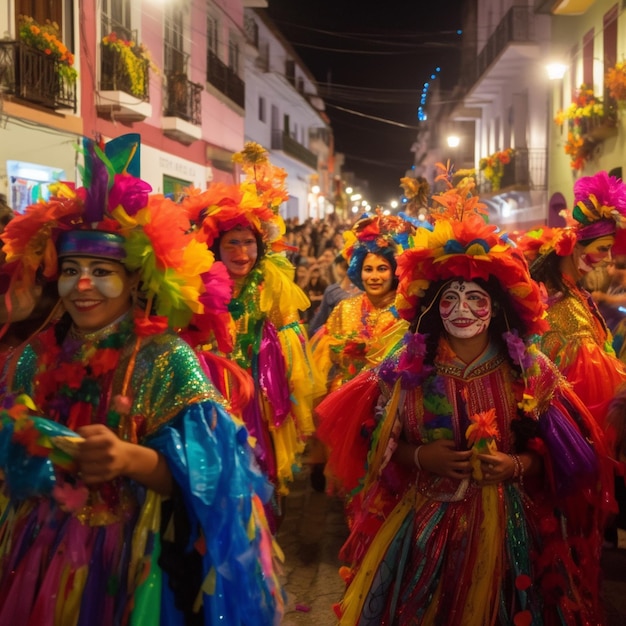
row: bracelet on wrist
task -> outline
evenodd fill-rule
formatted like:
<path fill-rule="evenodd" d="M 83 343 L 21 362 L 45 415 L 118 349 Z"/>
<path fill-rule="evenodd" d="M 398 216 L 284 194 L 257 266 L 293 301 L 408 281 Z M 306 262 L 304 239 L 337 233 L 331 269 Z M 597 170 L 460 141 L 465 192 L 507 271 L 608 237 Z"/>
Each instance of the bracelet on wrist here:
<path fill-rule="evenodd" d="M 418 470 L 421 471 L 423 470 L 419 458 L 419 454 L 420 450 L 423 446 L 424 445 L 419 445 L 415 448 L 414 455 L 414 463 Z"/>

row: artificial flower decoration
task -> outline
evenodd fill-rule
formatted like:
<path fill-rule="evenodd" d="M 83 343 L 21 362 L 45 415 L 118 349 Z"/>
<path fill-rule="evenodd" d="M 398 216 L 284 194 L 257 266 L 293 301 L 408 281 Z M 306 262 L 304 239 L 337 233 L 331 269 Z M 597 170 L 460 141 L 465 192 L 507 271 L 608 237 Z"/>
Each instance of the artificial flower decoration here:
<path fill-rule="evenodd" d="M 496 412 L 494 408 L 489 410 L 469 416 L 470 424 L 467 428 L 465 435 L 467 440 L 468 446 L 471 446 L 472 454 L 470 461 L 472 468 L 472 476 L 477 481 L 481 481 L 483 478 L 481 463 L 477 456 L 480 454 L 493 454 L 497 449 L 497 439 L 499 436 L 499 432 L 496 421 Z"/>
<path fill-rule="evenodd" d="M 40 270 L 45 280 L 55 280 L 58 269 L 56 242 L 62 232 L 70 230 L 93 230 L 117 233 L 124 238 L 125 265 L 128 269 L 139 273 L 141 290 L 147 303 L 146 314 L 153 307 L 157 316 L 167 317 L 171 327 L 177 329 L 187 324 L 193 314 L 202 312 L 203 306 L 199 298 L 205 289 L 201 276 L 211 268 L 214 258 L 206 246 L 194 240 L 189 233 L 191 225 L 187 216 L 178 205 L 161 195 L 150 195 L 151 187 L 145 182 L 128 174 L 127 169 L 137 149 L 137 140 L 115 144 L 122 147 L 110 160 L 95 142 L 84 139 L 84 164 L 81 171 L 84 186 L 74 190 L 59 184 L 52 199 L 28 207 L 23 215 L 17 216 L 10 222 L 2 235 L 7 262 L 2 271 L 9 275 L 9 290 L 32 287 Z"/>
<path fill-rule="evenodd" d="M 471 213 L 462 221 L 437 221 L 432 232 L 420 229 L 413 237 L 413 245 L 398 257 L 397 274 L 399 278 L 397 305 L 400 315 L 410 321 L 415 319 L 420 309 L 420 301 L 432 280 L 442 281 L 454 278 L 462 278 L 468 281 L 478 278 L 488 279 L 493 274 L 508 292 L 513 306 L 526 325 L 529 334 L 539 333 L 547 327 L 545 320 L 545 308 L 538 285 L 530 278 L 526 262 L 521 251 L 515 248 L 512 243 L 499 234 L 495 225 L 486 224 L 480 216 Z"/>
<path fill-rule="evenodd" d="M 220 234 L 237 226 L 248 227 L 261 234 L 264 243 L 273 251 L 278 252 L 286 249 L 281 237 L 285 234 L 285 224 L 279 213 L 279 206 L 289 198 L 285 185 L 286 173 L 283 169 L 272 165 L 264 148 L 253 142 L 248 142 L 242 151 L 233 155 L 233 161 L 240 164 L 246 179 L 239 185 L 213 184 L 205 191 L 187 188 L 180 204 L 194 227 L 194 237 L 211 247 Z"/>
<path fill-rule="evenodd" d="M 471 214 L 480 215 L 487 219 L 487 209 L 485 204 L 481 202 L 476 192 L 476 184 L 474 178 L 470 176 L 463 177 L 453 185 L 453 180 L 456 175 L 449 162 L 447 164 L 437 163 L 436 165 L 440 172 L 435 180 L 446 184 L 447 190 L 433 197 L 434 206 L 429 210 L 432 221 L 443 220 L 461 221 Z"/>
<path fill-rule="evenodd" d="M 363 289 L 361 270 L 364 260 L 368 253 L 384 256 L 394 265 L 393 259 L 403 249 L 407 247 L 409 240 L 409 235 L 415 232 L 416 228 L 413 223 L 398 216 L 390 215 L 384 215 L 379 207 L 372 213 L 366 213 L 359 218 L 350 230 L 344 232 L 344 246 L 341 253 L 348 263 L 348 277 L 358 288 Z"/>

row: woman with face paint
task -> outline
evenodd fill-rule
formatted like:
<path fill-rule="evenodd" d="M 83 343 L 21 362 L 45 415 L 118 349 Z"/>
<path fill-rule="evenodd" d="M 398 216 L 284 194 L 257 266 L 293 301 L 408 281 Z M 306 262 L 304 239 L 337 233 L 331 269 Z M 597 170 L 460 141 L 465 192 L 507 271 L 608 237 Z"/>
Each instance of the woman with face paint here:
<path fill-rule="evenodd" d="M 586 409 L 561 378 L 553 364 L 531 344 L 529 338 L 546 329 L 539 286 L 531 280 L 523 254 L 480 217 L 471 214 L 476 199 L 451 189 L 442 196 L 448 206 L 468 206 L 463 221 L 437 220 L 432 233 L 419 228 L 406 251 L 398 256 L 398 311 L 412 324 L 402 349 L 374 370 L 360 374 L 322 402 L 317 410 L 321 423 L 317 434 L 330 448 L 329 467 L 353 494 L 351 532 L 339 555 L 351 566 L 342 570 L 347 589 L 336 610 L 341 625 L 417 624 L 454 626 L 525 623 L 601 623 L 598 551 L 603 513 L 600 506 L 608 491 L 597 489 L 604 452 L 602 436 Z M 574 519 L 560 519 L 553 506 L 577 512 Z"/>
<path fill-rule="evenodd" d="M 254 442 L 254 452 L 259 466 L 275 487 L 274 497 L 267 507 L 267 514 L 273 529 L 277 528 L 283 513 L 283 497 L 287 495 L 294 474 L 301 466 L 305 442 L 314 429 L 312 410 L 314 399 L 324 393 L 323 381 L 313 366 L 306 330 L 300 321 L 299 311 L 306 310 L 311 305 L 306 295 L 294 281 L 295 268 L 283 253 L 285 249 L 282 238 L 286 227 L 277 209 L 288 197 L 283 170 L 272 165 L 262 147 L 250 142 L 235 158 L 242 166 L 246 177 L 240 185 L 214 185 L 204 192 L 189 194 L 181 203 L 194 227 L 194 236 L 198 242 L 211 248 L 217 261 L 223 263 L 233 284 L 232 297 L 227 306 L 234 322 L 231 346 L 226 350 L 210 340 L 200 341 L 199 353 L 215 352 L 233 362 L 251 376 L 253 387 L 250 400 L 243 406 L 240 414 Z M 220 389 L 229 401 L 239 388 L 227 373 L 215 377 L 222 382 Z"/>
<path fill-rule="evenodd" d="M 31 206 L 2 233 L 10 274 L 24 287 L 38 275 L 57 282 L 60 301 L 51 323 L 8 355 L 1 374 L 0 468 L 4 478 L 0 493 L 0 625 L 25 624 L 120 626 L 131 622 L 148 626 L 236 624 L 274 625 L 281 617 L 283 598 L 267 544 L 272 541 L 262 507 L 270 488 L 254 462 L 245 431 L 228 413 L 224 400 L 206 377 L 192 349 L 174 332 L 199 311 L 205 288 L 199 275 L 211 270 L 214 258 L 205 246 L 195 246 L 188 234 L 191 225 L 178 206 L 161 196 L 149 196 L 150 186 L 125 172 L 108 181 L 113 165 L 88 142 L 86 156 L 94 185 L 74 190 L 61 185 L 51 200 Z"/>
<path fill-rule="evenodd" d="M 612 345 L 612 335 L 594 300 L 580 282 L 584 275 L 600 264 L 607 264 L 611 259 L 611 251 L 617 229 L 626 225 L 626 187 L 620 179 L 608 176 L 605 171 L 595 175 L 578 179 L 574 186 L 576 204 L 572 213 L 578 224 L 573 228 L 556 230 L 541 238 L 542 254 L 531 264 L 531 273 L 534 279 L 545 285 L 548 297 L 547 313 L 550 329 L 540 338 L 540 348 L 557 366 L 589 409 L 602 429 L 606 431 L 609 439 L 614 439 L 613 429 L 606 421 L 608 408 L 618 389 L 626 380 L 626 366 L 617 358 Z M 611 524 L 607 531 L 607 542 L 617 545 L 617 530 Z M 619 502 L 619 508 L 626 511 L 626 501 Z M 611 454 L 617 459 L 616 449 L 612 449 Z"/>
<path fill-rule="evenodd" d="M 395 306 L 397 279 L 395 275 L 397 255 L 410 234 L 415 230 L 411 224 L 395 216 L 385 216 L 380 212 L 361 217 L 350 230 L 344 233 L 345 245 L 341 253 L 348 262 L 347 276 L 361 292 L 340 302 L 332 312 L 324 325 L 316 332 L 311 341 L 315 361 L 328 382 L 328 392 L 333 391 L 365 368 L 370 368 L 381 362 L 400 341 L 409 325 L 401 319 Z"/>
<path fill-rule="evenodd" d="M 355 224 L 351 230 L 344 233 L 345 245 L 341 253 L 348 262 L 347 274 L 353 284 L 361 290 L 359 294 L 341 301 L 334 309 L 326 322 L 310 339 L 315 363 L 327 382 L 328 393 L 332 392 L 363 370 L 374 367 L 398 347 L 408 327 L 408 323 L 400 317 L 395 306 L 397 279 L 395 275 L 396 265 L 396 256 L 414 228 L 410 223 L 396 216 L 384 216 L 380 210 L 376 213 L 362 216 Z M 321 492 L 328 481 L 324 478 L 326 451 L 314 438 L 309 445 L 307 458 L 311 466 L 311 480 L 314 487 Z"/>

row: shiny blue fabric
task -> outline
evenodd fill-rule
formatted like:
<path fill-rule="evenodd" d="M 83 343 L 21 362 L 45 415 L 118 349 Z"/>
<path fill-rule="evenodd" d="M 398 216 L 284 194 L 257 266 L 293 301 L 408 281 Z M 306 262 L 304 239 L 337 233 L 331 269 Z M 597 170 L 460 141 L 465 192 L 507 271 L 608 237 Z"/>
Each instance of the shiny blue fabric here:
<path fill-rule="evenodd" d="M 264 502 L 271 494 L 271 488 L 254 463 L 245 429 L 238 427 L 222 407 L 209 400 L 186 408 L 173 423 L 161 429 L 147 444 L 161 452 L 167 459 L 172 474 L 182 491 L 192 528 L 201 528 L 207 547 L 203 560 L 204 577 L 215 567 L 216 575 L 215 594 L 203 596 L 205 625 L 226 624 L 230 626 L 272 626 L 275 621 L 274 601 L 264 580 L 258 563 L 259 535 L 250 542 L 247 533 L 251 509 L 250 491 L 251 487 Z M 190 543 L 194 542 L 198 537 L 190 537 Z"/>

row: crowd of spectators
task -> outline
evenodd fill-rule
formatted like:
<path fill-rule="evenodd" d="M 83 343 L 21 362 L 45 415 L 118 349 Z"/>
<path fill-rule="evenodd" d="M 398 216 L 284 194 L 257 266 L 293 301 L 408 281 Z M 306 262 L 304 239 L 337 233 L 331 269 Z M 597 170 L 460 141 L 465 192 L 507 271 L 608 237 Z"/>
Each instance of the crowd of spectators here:
<path fill-rule="evenodd" d="M 286 243 L 293 248 L 286 253 L 296 269 L 295 280 L 311 300 L 311 308 L 301 312 L 302 322 L 308 325 L 319 310 L 327 288 L 340 283 L 344 276 L 337 268 L 340 263 L 339 257 L 344 245 L 343 233 L 351 228 L 354 220 L 343 220 L 335 214 L 330 214 L 323 220 L 308 219 L 302 223 L 293 218 L 286 220 Z"/>

